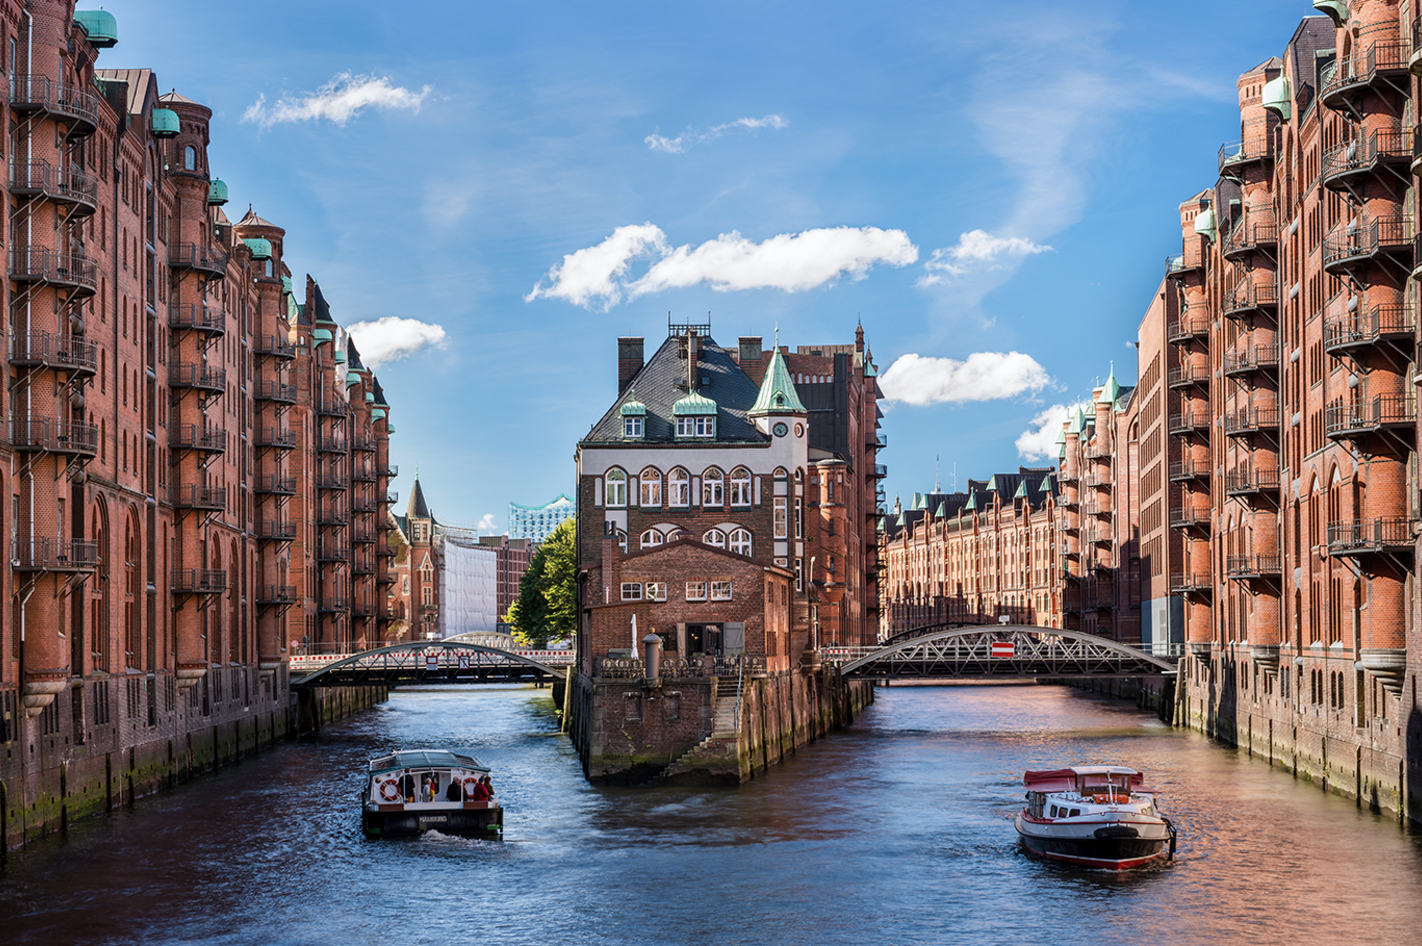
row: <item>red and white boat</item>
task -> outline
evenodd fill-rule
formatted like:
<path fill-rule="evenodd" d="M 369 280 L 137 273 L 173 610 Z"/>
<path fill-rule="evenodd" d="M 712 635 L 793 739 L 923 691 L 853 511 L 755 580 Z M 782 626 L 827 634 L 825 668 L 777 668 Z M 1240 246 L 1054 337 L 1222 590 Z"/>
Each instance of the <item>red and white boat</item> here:
<path fill-rule="evenodd" d="M 1130 767 L 1097 765 L 1024 773 L 1027 805 L 1016 818 L 1016 828 L 1026 849 L 1035 855 L 1082 866 L 1111 870 L 1134 868 L 1174 854 L 1177 835 L 1173 824 L 1156 810 L 1154 791 L 1142 787 L 1143 773 Z"/>

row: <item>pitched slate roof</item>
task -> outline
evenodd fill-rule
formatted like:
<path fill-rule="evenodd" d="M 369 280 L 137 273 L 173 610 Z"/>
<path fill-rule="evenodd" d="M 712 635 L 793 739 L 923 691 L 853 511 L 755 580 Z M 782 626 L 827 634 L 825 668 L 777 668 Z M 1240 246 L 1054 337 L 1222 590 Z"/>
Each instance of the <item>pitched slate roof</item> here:
<path fill-rule="evenodd" d="M 433 518 L 431 514 L 418 479 L 415 478 L 407 506 L 407 518 L 417 518 L 428 519 Z"/>
<path fill-rule="evenodd" d="M 646 406 L 645 437 L 637 443 L 676 443 L 673 405 L 688 395 L 685 385 L 686 362 L 678 356 L 678 336 L 671 336 L 661 345 L 618 398 L 582 440 L 583 444 L 624 443 L 621 406 L 635 399 Z M 701 336 L 702 347 L 698 357 L 698 374 L 703 379 L 698 391 L 718 405 L 715 442 L 765 443 L 771 440 L 746 416 L 759 395 L 759 388 L 729 355 L 709 336 Z"/>

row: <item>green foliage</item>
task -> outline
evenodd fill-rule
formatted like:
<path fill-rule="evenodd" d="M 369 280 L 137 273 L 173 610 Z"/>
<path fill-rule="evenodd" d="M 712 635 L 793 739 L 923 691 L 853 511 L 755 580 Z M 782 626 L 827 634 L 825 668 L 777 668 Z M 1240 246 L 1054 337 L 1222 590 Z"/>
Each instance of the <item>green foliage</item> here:
<path fill-rule="evenodd" d="M 576 595 L 576 520 L 571 518 L 558 525 L 536 552 L 522 581 L 518 598 L 503 619 L 512 626 L 514 638 L 526 646 L 542 648 L 550 640 L 571 637 L 576 629 L 577 614 Z"/>

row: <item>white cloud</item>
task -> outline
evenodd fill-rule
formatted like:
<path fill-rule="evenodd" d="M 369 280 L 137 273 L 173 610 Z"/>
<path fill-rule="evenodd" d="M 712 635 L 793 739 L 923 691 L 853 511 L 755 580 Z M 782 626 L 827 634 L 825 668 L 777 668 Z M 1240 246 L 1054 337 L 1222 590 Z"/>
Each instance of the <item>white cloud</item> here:
<path fill-rule="evenodd" d="M 481 518 L 477 526 L 477 531 L 493 534 L 497 533 L 498 529 L 496 517 L 493 513 L 488 513 Z"/>
<path fill-rule="evenodd" d="M 1051 251 L 1053 247 L 1036 244 L 1024 238 L 995 236 L 979 229 L 960 234 L 958 245 L 934 250 L 925 267 L 927 274 L 918 279 L 917 286 L 937 285 L 950 278 L 964 275 L 971 270 L 997 268 L 1008 262 L 1014 263 L 1023 257 Z"/>
<path fill-rule="evenodd" d="M 927 357 L 912 353 L 900 356 L 881 376 L 880 385 L 886 399 L 920 406 L 938 403 L 956 403 L 993 400 L 1013 397 L 1028 392 L 1038 392 L 1052 382 L 1045 369 L 1029 355 L 1013 351 L 1008 353 L 990 352 L 973 353 L 962 361 L 947 358 Z"/>
<path fill-rule="evenodd" d="M 680 155 L 695 145 L 719 138 L 728 131 L 738 129 L 757 130 L 763 128 L 779 130 L 788 126 L 788 121 L 778 114 L 772 114 L 761 118 L 741 118 L 734 121 L 714 126 L 705 132 L 697 132 L 689 128 L 687 131 L 675 138 L 669 138 L 655 133 L 643 139 L 651 150 Z"/>
<path fill-rule="evenodd" d="M 604 311 L 626 298 L 706 283 L 714 290 L 777 289 L 787 292 L 805 291 L 831 282 L 846 274 L 861 280 L 877 262 L 900 267 L 916 262 L 919 253 L 904 231 L 865 227 L 824 228 L 774 236 L 758 244 L 733 231 L 694 247 L 687 245 L 672 248 L 660 228 L 650 223 L 620 227 L 600 244 L 568 254 L 543 277 L 524 299 L 559 298 L 587 308 L 600 304 Z M 656 260 L 640 278 L 630 276 L 631 263 L 642 258 Z"/>
<path fill-rule="evenodd" d="M 1021 457 L 1029 461 L 1034 461 L 1050 458 L 1055 460 L 1058 452 L 1056 440 L 1064 424 L 1067 420 L 1071 409 L 1068 405 L 1058 404 L 1049 407 L 1039 413 L 1032 419 L 1030 428 L 1022 433 L 1016 440 L 1015 445 Z"/>
<path fill-rule="evenodd" d="M 392 86 L 389 78 L 344 72 L 316 91 L 293 98 L 285 94 L 269 109 L 264 94 L 244 112 L 243 121 L 257 123 L 264 129 L 278 123 L 327 119 L 340 126 L 367 108 L 418 110 L 433 87 L 426 85 L 417 93 L 405 88 Z"/>
<path fill-rule="evenodd" d="M 413 319 L 388 316 L 372 321 L 356 323 L 349 327 L 349 333 L 355 340 L 363 362 L 368 367 L 375 368 L 381 364 L 406 358 L 427 346 L 443 347 L 447 335 L 442 326 Z"/>

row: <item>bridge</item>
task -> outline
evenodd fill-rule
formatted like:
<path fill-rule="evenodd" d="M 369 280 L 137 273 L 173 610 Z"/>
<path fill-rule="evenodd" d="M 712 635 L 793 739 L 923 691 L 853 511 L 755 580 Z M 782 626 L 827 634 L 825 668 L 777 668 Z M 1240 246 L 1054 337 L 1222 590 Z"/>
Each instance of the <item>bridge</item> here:
<path fill-rule="evenodd" d="M 573 652 L 566 650 L 536 650 L 517 648 L 508 635 L 475 635 L 471 634 L 431 641 L 411 641 L 355 652 L 295 656 L 290 659 L 291 687 L 298 688 L 373 685 L 391 686 L 413 683 L 475 683 L 542 682 L 565 677 L 574 660 Z"/>
<path fill-rule="evenodd" d="M 890 681 L 903 680 L 1051 678 L 1112 678 L 1175 675 L 1177 667 L 1170 654 L 1156 654 L 1080 631 L 1020 625 L 978 625 L 938 624 L 903 632 L 878 646 L 854 648 L 826 648 L 822 653 L 823 659 L 837 664 L 844 678 Z"/>

